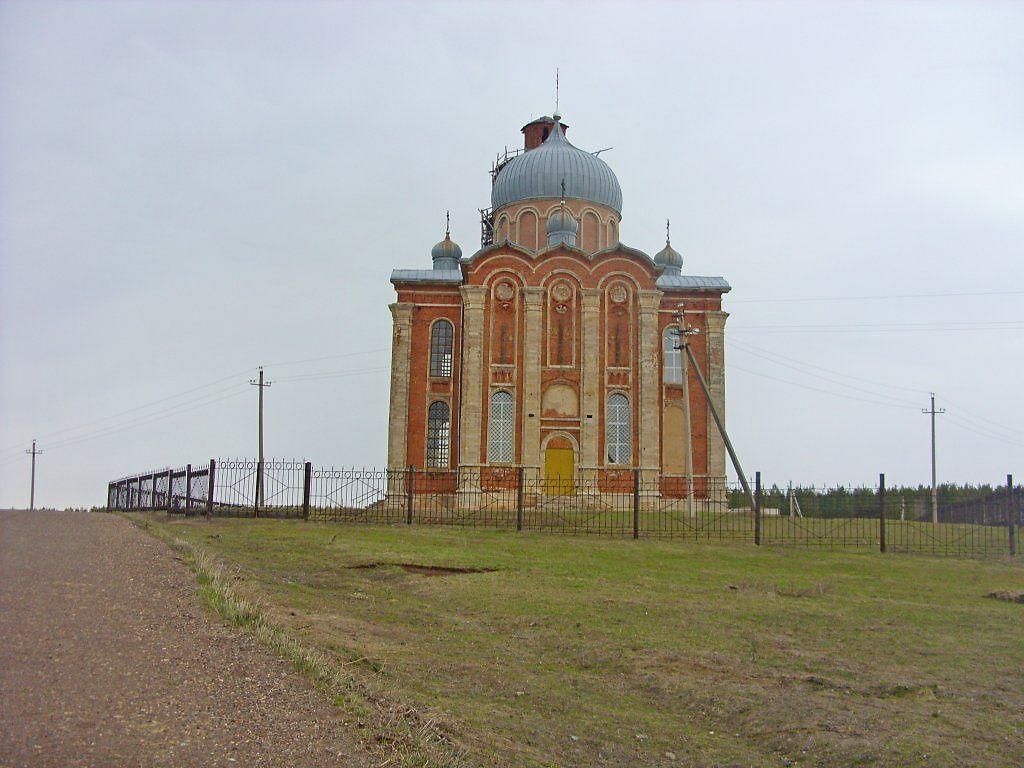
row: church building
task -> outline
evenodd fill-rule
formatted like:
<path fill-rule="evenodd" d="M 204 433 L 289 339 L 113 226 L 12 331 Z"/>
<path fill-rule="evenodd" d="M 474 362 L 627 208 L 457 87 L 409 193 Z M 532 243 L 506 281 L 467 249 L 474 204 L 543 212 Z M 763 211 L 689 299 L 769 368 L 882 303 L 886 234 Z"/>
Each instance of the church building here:
<path fill-rule="evenodd" d="M 525 124 L 523 148 L 499 158 L 492 171 L 491 207 L 481 212 L 481 247 L 467 258 L 448 232 L 432 250 L 432 267 L 394 270 L 391 277 L 398 298 L 390 307 L 393 318 L 388 467 L 395 470 L 411 467 L 437 473 L 433 491 L 499 483 L 521 467 L 541 479 L 552 494 L 572 494 L 583 483 L 614 489 L 635 469 L 664 497 L 702 496 L 725 480 L 725 448 L 696 375 L 679 346 L 680 317 L 696 333 L 688 338 L 716 406 L 724 417 L 724 294 L 731 288 L 723 278 L 684 274 L 682 256 L 668 243 L 654 258 L 619 241 L 624 200 L 613 170 L 595 153 L 576 148 L 567 138 L 568 127 L 557 113 Z"/>

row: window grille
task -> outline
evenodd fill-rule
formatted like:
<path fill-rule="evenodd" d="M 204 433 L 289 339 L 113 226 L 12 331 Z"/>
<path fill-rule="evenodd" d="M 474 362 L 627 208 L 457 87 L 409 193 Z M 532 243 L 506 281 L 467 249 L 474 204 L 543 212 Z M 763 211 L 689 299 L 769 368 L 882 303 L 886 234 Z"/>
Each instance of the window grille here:
<path fill-rule="evenodd" d="M 453 342 L 454 332 L 452 324 L 446 320 L 440 320 L 435 322 L 431 329 L 429 375 L 433 377 L 442 377 L 446 378 L 452 376 L 453 352 Z"/>
<path fill-rule="evenodd" d="M 490 401 L 488 445 L 487 454 L 489 463 L 512 463 L 514 454 L 514 400 L 511 394 L 505 391 L 500 391 L 493 394 Z"/>
<path fill-rule="evenodd" d="M 626 396 L 617 393 L 610 396 L 607 401 L 606 430 L 607 456 L 609 464 L 632 464 L 632 417 L 630 405 Z"/>
<path fill-rule="evenodd" d="M 428 468 L 445 468 L 449 467 L 450 447 L 450 413 L 449 406 L 444 402 L 437 401 L 431 404 L 428 410 L 427 429 L 427 438 L 425 462 Z"/>
<path fill-rule="evenodd" d="M 672 384 L 683 384 L 682 357 L 682 350 L 678 348 L 679 340 L 679 331 L 675 328 L 667 328 L 664 335 L 663 356 L 664 363 L 663 378 L 665 383 Z"/>

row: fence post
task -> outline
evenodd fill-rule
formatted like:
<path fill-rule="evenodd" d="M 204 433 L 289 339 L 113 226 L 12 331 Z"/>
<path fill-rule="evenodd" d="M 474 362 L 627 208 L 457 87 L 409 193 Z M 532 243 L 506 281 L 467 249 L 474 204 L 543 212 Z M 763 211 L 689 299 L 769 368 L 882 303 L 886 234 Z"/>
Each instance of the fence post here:
<path fill-rule="evenodd" d="M 886 501 L 885 478 L 884 472 L 879 474 L 879 487 L 878 491 L 879 499 L 879 544 L 881 553 L 886 553 L 887 549 L 886 534 Z"/>
<path fill-rule="evenodd" d="M 216 463 L 214 459 L 211 459 L 209 464 L 208 479 L 208 492 L 206 508 L 206 514 L 207 520 L 210 520 L 212 513 L 215 494 L 215 477 Z"/>
<path fill-rule="evenodd" d="M 639 534 L 639 517 L 640 495 L 640 468 L 634 468 L 633 473 L 633 538 L 638 540 Z"/>
<path fill-rule="evenodd" d="M 1007 519 L 1009 543 L 1009 551 L 1011 556 L 1017 555 L 1016 536 L 1016 523 L 1015 519 L 1013 478 L 1012 474 L 1007 474 Z"/>
<path fill-rule="evenodd" d="M 517 496 L 516 507 L 516 530 L 521 532 L 523 528 L 524 508 L 524 494 L 525 468 L 520 466 L 518 470 Z"/>
<path fill-rule="evenodd" d="M 760 471 L 755 472 L 755 489 L 754 500 L 755 504 L 754 515 L 754 542 L 757 547 L 761 545 L 762 532 L 761 528 L 762 524 L 761 515 L 762 496 L 761 477 Z"/>
<path fill-rule="evenodd" d="M 185 483 L 185 516 L 191 516 L 192 512 L 192 499 L 191 495 L 192 487 L 192 469 L 191 464 L 186 464 Z"/>
<path fill-rule="evenodd" d="M 173 469 L 169 468 L 167 475 L 167 490 L 165 498 L 168 514 L 172 513 L 173 507 Z"/>
<path fill-rule="evenodd" d="M 309 520 L 310 508 L 311 476 L 311 462 L 307 461 L 304 465 L 303 496 L 303 516 L 305 520 Z"/>
<path fill-rule="evenodd" d="M 412 525 L 413 519 L 414 489 L 414 466 L 410 465 L 407 471 L 406 496 L 407 494 L 406 504 L 407 508 L 406 512 L 407 520 L 406 518 L 407 525 Z"/>

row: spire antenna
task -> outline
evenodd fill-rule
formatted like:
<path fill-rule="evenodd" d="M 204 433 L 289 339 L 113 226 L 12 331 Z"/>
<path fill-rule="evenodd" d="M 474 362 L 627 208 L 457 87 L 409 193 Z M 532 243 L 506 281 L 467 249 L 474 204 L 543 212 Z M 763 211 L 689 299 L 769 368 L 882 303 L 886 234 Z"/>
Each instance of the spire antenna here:
<path fill-rule="evenodd" d="M 666 244 L 669 245 L 670 243 L 670 219 L 666 219 Z"/>
<path fill-rule="evenodd" d="M 446 238 L 450 237 L 450 211 L 446 209 Z"/>
<path fill-rule="evenodd" d="M 560 117 L 559 108 L 559 69 L 560 68 L 556 67 L 556 77 L 555 108 L 553 116 L 556 120 Z"/>

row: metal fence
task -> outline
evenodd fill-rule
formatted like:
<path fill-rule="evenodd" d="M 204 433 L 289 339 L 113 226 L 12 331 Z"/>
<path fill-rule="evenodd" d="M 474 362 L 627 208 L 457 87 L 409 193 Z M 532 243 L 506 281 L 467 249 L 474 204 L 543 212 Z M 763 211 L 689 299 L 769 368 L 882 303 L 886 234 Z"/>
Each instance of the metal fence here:
<path fill-rule="evenodd" d="M 782 545 L 972 556 L 1016 555 L 1018 528 L 1024 524 L 1024 495 L 1008 475 L 1006 487 L 969 489 L 942 487 L 933 502 L 930 488 L 886 488 L 883 474 L 875 488 L 763 486 L 758 472 L 753 479 L 753 499 L 747 498 L 737 485 L 710 478 L 673 476 L 632 468 L 578 471 L 572 480 L 549 481 L 534 467 L 476 467 L 453 470 L 394 470 L 321 468 L 304 461 L 215 459 L 203 464 L 160 470 L 124 478 L 109 483 L 107 507 L 122 510 L 161 510 L 189 515 L 284 518 L 351 523 L 451 525 L 629 537 L 670 537 Z"/>

